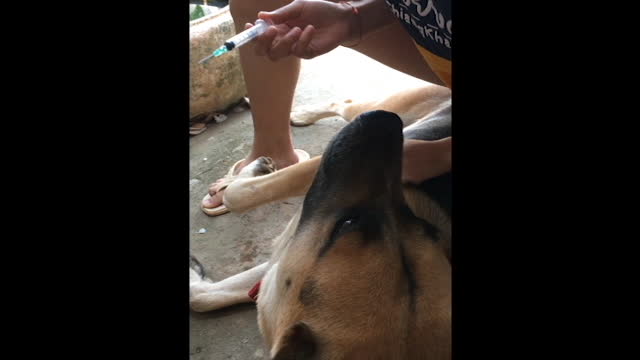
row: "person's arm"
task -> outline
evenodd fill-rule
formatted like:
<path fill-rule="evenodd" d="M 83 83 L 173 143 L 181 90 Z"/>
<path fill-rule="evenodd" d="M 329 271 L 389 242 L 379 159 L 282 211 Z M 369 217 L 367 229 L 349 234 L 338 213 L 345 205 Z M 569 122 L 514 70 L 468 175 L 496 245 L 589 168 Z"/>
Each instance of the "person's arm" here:
<path fill-rule="evenodd" d="M 354 45 L 364 36 L 374 30 L 390 23 L 393 18 L 384 0 L 365 0 L 351 1 L 346 3 L 321 0 L 295 0 L 289 4 L 273 11 L 258 13 L 258 18 L 265 20 L 274 24 L 256 40 L 255 50 L 258 55 L 266 55 L 274 61 L 290 55 L 294 55 L 302 58 L 309 59 L 326 53 L 341 45 Z M 246 28 L 253 26 L 247 23 Z"/>
<path fill-rule="evenodd" d="M 363 37 L 375 30 L 390 24 L 395 20 L 385 0 L 354 0 L 356 1 L 338 2 L 343 6 L 349 7 L 353 6 L 356 9 L 357 13 L 350 17 L 351 26 L 353 30 L 353 36 L 358 36 Z"/>
<path fill-rule="evenodd" d="M 403 183 L 407 183 L 418 184 L 425 180 L 439 176 L 451 171 L 452 163 L 452 137 L 448 137 L 443 139 L 435 141 L 411 140 L 405 140 L 403 150 L 403 164 L 402 179 Z"/>

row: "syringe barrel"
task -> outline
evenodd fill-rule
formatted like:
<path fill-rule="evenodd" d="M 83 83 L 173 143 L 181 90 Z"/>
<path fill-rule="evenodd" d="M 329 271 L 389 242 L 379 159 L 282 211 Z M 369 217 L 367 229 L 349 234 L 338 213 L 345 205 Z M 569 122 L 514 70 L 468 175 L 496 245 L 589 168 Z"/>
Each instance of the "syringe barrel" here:
<path fill-rule="evenodd" d="M 254 26 L 234 36 L 226 41 L 225 44 L 232 43 L 234 44 L 234 48 L 239 47 L 247 43 L 252 40 L 266 31 L 270 24 L 265 21 L 261 19 L 257 19 Z"/>

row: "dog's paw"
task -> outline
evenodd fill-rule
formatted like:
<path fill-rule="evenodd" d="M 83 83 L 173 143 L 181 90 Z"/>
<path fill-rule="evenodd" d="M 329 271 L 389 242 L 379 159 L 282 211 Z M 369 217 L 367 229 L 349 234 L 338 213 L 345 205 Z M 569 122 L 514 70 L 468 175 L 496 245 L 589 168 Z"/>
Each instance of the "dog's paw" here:
<path fill-rule="evenodd" d="M 336 102 L 329 105 L 314 105 L 298 106 L 291 111 L 290 120 L 291 125 L 300 127 L 311 125 L 321 119 L 332 116 L 340 115 L 338 110 L 339 106 Z"/>
<path fill-rule="evenodd" d="M 190 266 L 190 282 L 196 282 L 204 280 L 206 278 L 206 274 L 204 268 L 200 262 L 192 255 L 190 255 L 189 268 Z"/>
<path fill-rule="evenodd" d="M 272 158 L 263 156 L 261 156 L 243 168 L 240 173 L 239 176 L 253 177 L 258 176 L 266 175 L 276 171 L 276 166 Z"/>
<path fill-rule="evenodd" d="M 210 310 L 210 307 L 207 302 L 203 300 L 203 296 L 190 296 L 189 304 L 191 309 L 196 312 L 206 312 Z"/>
<path fill-rule="evenodd" d="M 321 118 L 317 117 L 312 117 L 307 115 L 309 114 L 302 114 L 298 112 L 292 112 L 291 115 L 290 120 L 290 124 L 293 126 L 299 127 L 303 127 L 311 125 L 318 121 Z"/>

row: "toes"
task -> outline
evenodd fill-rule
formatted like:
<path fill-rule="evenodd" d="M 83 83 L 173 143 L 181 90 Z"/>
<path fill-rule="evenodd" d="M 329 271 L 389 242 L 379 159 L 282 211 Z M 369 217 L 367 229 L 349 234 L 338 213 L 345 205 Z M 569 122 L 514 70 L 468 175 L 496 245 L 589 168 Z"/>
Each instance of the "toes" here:
<path fill-rule="evenodd" d="M 219 206 L 223 204 L 222 203 L 221 198 L 222 198 L 221 194 L 217 193 L 218 194 L 211 195 L 211 197 L 203 200 L 203 203 L 202 203 L 205 208 L 214 208 Z"/>
<path fill-rule="evenodd" d="M 212 196 L 219 192 L 222 185 L 221 186 L 222 182 L 223 179 L 220 179 L 210 185 L 208 189 L 209 194 Z"/>

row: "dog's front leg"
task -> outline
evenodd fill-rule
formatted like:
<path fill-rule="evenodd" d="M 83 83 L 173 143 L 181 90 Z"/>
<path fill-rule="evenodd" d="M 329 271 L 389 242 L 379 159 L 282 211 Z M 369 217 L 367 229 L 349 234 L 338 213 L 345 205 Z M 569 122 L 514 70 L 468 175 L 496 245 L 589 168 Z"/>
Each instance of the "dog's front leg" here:
<path fill-rule="evenodd" d="M 313 180 L 321 162 L 321 156 L 317 156 L 308 160 L 271 173 L 267 175 L 235 179 L 227 188 L 223 196 L 223 202 L 230 211 L 241 213 L 255 208 L 261 205 L 272 202 L 306 194 Z"/>
<path fill-rule="evenodd" d="M 202 270 L 202 266 L 191 266 L 190 271 L 190 305 L 193 310 L 197 312 L 204 312 L 218 309 L 236 304 L 254 301 L 249 297 L 248 293 L 256 283 L 260 281 L 268 269 L 269 263 L 266 262 L 253 268 L 225 279 L 218 282 L 213 282 L 206 278 Z"/>

